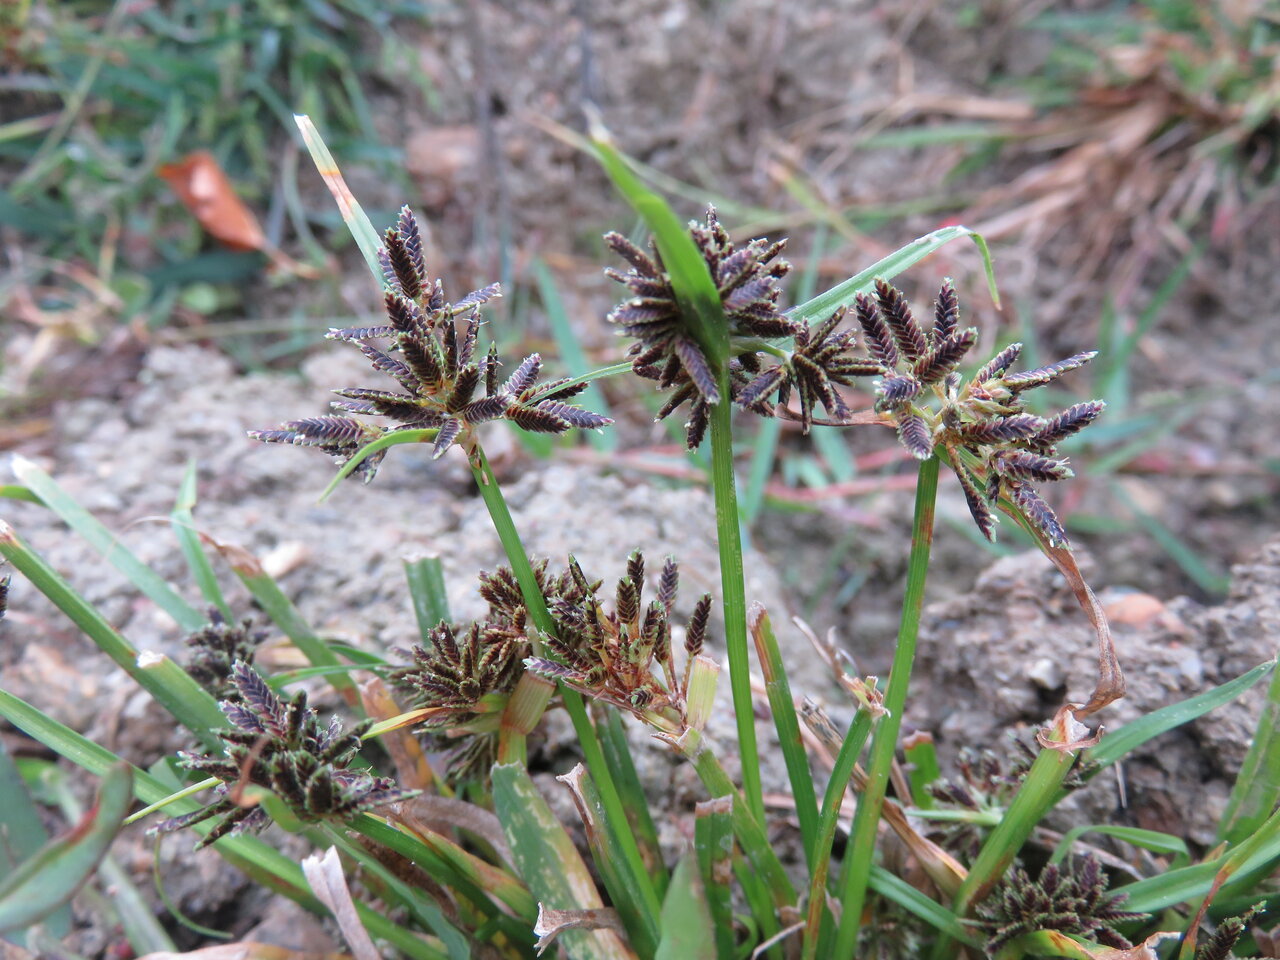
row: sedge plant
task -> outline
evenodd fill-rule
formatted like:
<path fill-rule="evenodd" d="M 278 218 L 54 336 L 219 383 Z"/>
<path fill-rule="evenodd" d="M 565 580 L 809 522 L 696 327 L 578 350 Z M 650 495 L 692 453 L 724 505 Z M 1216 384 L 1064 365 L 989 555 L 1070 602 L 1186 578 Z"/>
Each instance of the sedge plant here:
<path fill-rule="evenodd" d="M 1072 837 L 1043 868 L 1022 859 L 1043 816 L 1066 794 L 1156 735 L 1234 698 L 1272 671 L 1273 663 L 1101 739 L 1081 722 L 1124 692 L 1106 620 L 1072 557 L 1066 528 L 1040 491 L 1072 474 L 1056 446 L 1103 414 L 1102 401 L 1080 402 L 1046 416 L 1029 413 L 1025 396 L 1090 362 L 1091 352 L 1021 370 L 1017 343 L 974 365 L 977 330 L 964 323 L 955 287 L 945 280 L 927 314 L 912 306 L 890 280 L 949 241 L 971 236 L 991 267 L 983 240 L 961 226 L 938 230 L 788 311 L 782 306 L 789 269 L 783 241 L 736 242 L 714 212 L 685 225 L 598 129 L 592 143 L 598 159 L 652 233 L 647 249 L 613 232 L 605 237 L 622 297 L 606 319 L 628 341 L 626 362 L 576 377 L 545 379 L 538 353 L 505 363 L 484 337 L 484 307 L 502 294 L 494 284 L 452 300 L 429 270 L 420 227 L 408 207 L 378 236 L 313 129 L 303 133 L 381 287 L 386 323 L 329 333 L 363 354 L 381 382 L 336 388 L 331 413 L 252 431 L 253 440 L 318 449 L 340 462 L 339 476 L 373 482 L 391 446 L 428 442 L 435 456 L 465 456 L 508 562 L 478 579 L 487 614 L 466 624 L 450 617 L 438 561 L 413 561 L 405 569 L 423 640 L 401 656 L 354 650 L 320 637 L 252 555 L 222 544 L 212 559 L 193 533 L 194 469 L 181 489 L 173 520 L 203 603 L 192 604 L 122 547 L 44 471 L 22 461 L 13 495 L 40 502 L 97 547 L 180 626 L 191 650 L 186 666 L 133 647 L 8 524 L 0 526 L 0 554 L 172 713 L 191 738 L 167 778 L 134 768 L 2 689 L 0 716 L 146 806 L 131 815 L 157 833 L 181 831 L 306 908 L 333 915 L 353 954 L 422 958 L 840 958 L 867 955 L 1101 956 L 1179 935 L 1216 921 L 1203 956 L 1227 956 L 1255 915 L 1242 908 L 1230 922 L 1211 910 L 1215 895 L 1237 904 L 1280 859 L 1274 792 L 1240 790 L 1223 827 L 1224 846 L 1193 864 L 1184 843 L 1146 830 L 1114 835 L 1179 856 L 1167 869 L 1121 888 L 1096 859 L 1073 857 Z M 735 415 L 797 420 L 802 431 L 887 427 L 917 465 L 918 482 L 900 629 L 887 682 L 849 676 L 828 644 L 844 724 L 794 688 L 768 612 L 745 595 L 735 469 Z M 983 537 L 995 538 L 1000 512 L 1025 529 L 1064 573 L 1099 635 L 1099 683 L 1088 704 L 1066 704 L 1021 757 L 965 759 L 961 779 L 945 780 L 928 736 L 902 736 L 932 547 L 936 490 L 953 476 Z M 542 434 L 607 429 L 612 421 L 582 401 L 592 380 L 632 373 L 664 393 L 659 418 L 682 414 L 688 447 L 708 446 L 720 555 L 721 595 L 702 594 L 681 617 L 679 560 L 645 558 L 645 544 L 630 544 L 623 576 L 608 586 L 573 557 L 530 558 L 485 453 L 480 425 L 499 420 Z M 37 851 L 23 868 L 24 887 L 0 884 L 0 935 L 61 909 L 67 882 L 91 877 L 119 817 Z M 705 790 L 689 843 L 675 850 L 660 841 L 663 807 L 644 795 L 627 726 L 650 733 L 646 746 L 689 764 Z M 531 779 L 528 739 L 549 709 L 567 712 L 582 763 L 560 778 L 581 823 L 580 842 Z M 770 715 L 783 758 L 801 854 L 787 859 L 773 845 L 757 728 L 760 713 Z M 270 627 L 286 634 L 311 665 L 273 676 L 256 663 L 257 642 Z M 737 739 L 730 743 L 707 733 L 722 667 L 711 651 L 724 652 Z M 228 562 L 267 619 L 239 620 L 218 582 L 217 559 Z M 285 689 L 303 677 L 330 682 L 348 716 L 323 719 L 305 693 Z M 271 825 L 303 836 L 318 852 L 298 865 L 258 834 Z M 884 855 L 890 833 L 916 870 Z M 1250 762 L 1271 767 L 1270 734 Z M 902 755 L 913 763 L 909 779 L 895 775 Z M 926 821 L 953 824 L 951 832 L 929 833 Z"/>

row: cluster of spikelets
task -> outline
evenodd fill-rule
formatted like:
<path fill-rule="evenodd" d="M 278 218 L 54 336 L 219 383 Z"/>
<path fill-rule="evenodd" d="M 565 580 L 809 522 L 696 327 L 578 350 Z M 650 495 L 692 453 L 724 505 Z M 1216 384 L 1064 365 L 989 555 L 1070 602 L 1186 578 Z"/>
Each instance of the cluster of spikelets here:
<path fill-rule="evenodd" d="M 1106 407 L 1102 401 L 1081 402 L 1048 419 L 1027 413 L 1024 394 L 1088 363 L 1096 354 L 1089 351 L 1030 371 L 1009 372 L 1023 346 L 1015 342 L 999 352 L 965 382 L 957 369 L 977 340 L 975 328 L 958 329 L 958 303 L 950 281 L 943 284 L 935 305 L 933 326 L 927 331 L 916 321 L 903 294 L 883 280 L 876 281 L 876 299 L 859 294 L 854 309 L 878 374 L 876 409 L 895 424 L 901 444 L 917 459 L 926 459 L 939 449 L 945 450 L 976 524 L 987 539 L 994 540 L 995 516 L 990 507 L 1003 495 L 1013 502 L 1053 545 L 1062 546 L 1068 542 L 1061 523 L 1032 483 L 1055 481 L 1073 476 L 1067 460 L 1057 458 L 1056 444 L 1092 423 Z"/>
<path fill-rule="evenodd" d="M 265 811 L 251 802 L 242 802 L 245 786 L 267 788 L 286 804 L 293 816 L 304 822 L 346 821 L 356 814 L 414 796 L 418 792 L 401 790 L 391 778 L 378 777 L 352 766 L 371 721 L 363 721 L 345 733 L 337 717 L 324 726 L 302 690 L 286 701 L 277 695 L 255 669 L 241 660 L 232 666 L 230 682 L 234 692 L 220 705 L 233 726 L 216 732 L 224 744 L 224 754 L 216 756 L 182 752 L 179 765 L 222 781 L 215 799 L 200 810 L 159 823 L 154 830 L 166 832 L 188 827 L 215 817 L 218 821 L 196 846 L 205 846 L 234 830 L 265 827 L 270 821 Z"/>
<path fill-rule="evenodd" d="M 1116 949 L 1131 949 L 1133 945 L 1114 928 L 1127 921 L 1144 919 L 1146 915 L 1121 909 L 1125 895 L 1108 893 L 1106 876 L 1095 857 L 1085 856 L 1073 865 L 1047 864 L 1034 882 L 1023 867 L 1015 867 L 998 888 L 976 907 L 977 922 L 989 935 L 985 945 L 988 956 L 995 956 L 1001 948 L 1020 936 L 1042 930 L 1051 930 L 1074 935 Z"/>
<path fill-rule="evenodd" d="M 446 301 L 440 280 L 428 278 L 418 226 L 408 207 L 402 208 L 396 226 L 387 230 L 379 255 L 384 275 L 387 325 L 331 330 L 327 337 L 354 343 L 377 370 L 397 380 L 401 391 L 360 387 L 334 390 L 341 399 L 330 403 L 336 414 L 288 422 L 273 430 L 252 430 L 249 436 L 260 441 L 318 447 L 344 463 L 372 441 L 390 432 L 414 429 L 436 429 L 434 456 L 439 457 L 455 443 L 465 439 L 476 424 L 503 418 L 531 431 L 558 434 L 575 428 L 595 429 L 613 421 L 566 402 L 586 388 L 584 384 L 561 380 L 537 384 L 542 361 L 537 353 L 526 356 L 505 381 L 499 381 L 499 363 L 494 346 L 481 355 L 478 350 L 481 305 L 501 295 L 498 284 L 487 285 L 455 302 Z M 370 481 L 383 455 L 381 451 L 362 460 L 355 471 Z M 395 423 L 391 427 L 356 418 L 373 416 Z M 389 341 L 385 351 L 370 344 L 378 340 Z"/>
<path fill-rule="evenodd" d="M 433 628 L 426 642 L 410 650 L 412 664 L 397 671 L 392 678 L 409 695 L 413 707 L 431 711 L 422 726 L 483 735 L 495 733 L 508 697 L 525 671 L 564 683 L 593 698 L 613 703 L 664 729 L 678 729 L 683 723 L 691 665 L 702 649 L 712 602 L 709 594 L 699 600 L 685 633 L 683 670 L 678 671 L 672 648 L 671 615 L 679 580 L 677 564 L 669 558 L 662 568 L 656 598 L 643 605 L 644 558 L 638 551 L 628 557 L 627 572 L 617 583 L 612 610 L 607 610 L 599 597 L 602 581 L 588 579 L 574 558 L 559 575 L 549 575 L 545 560 L 534 569 L 555 628 L 550 636 L 534 629 L 514 574 L 506 567 L 480 577 L 480 593 L 489 605 L 488 617 L 460 629 L 443 622 Z M 535 656 L 535 637 L 542 652 Z M 466 745 L 461 760 L 474 746 Z"/>
<path fill-rule="evenodd" d="M 252 665 L 258 647 L 268 636 L 267 630 L 255 629 L 252 620 L 246 619 L 236 623 L 228 622 L 217 607 L 210 607 L 207 612 L 209 622 L 202 628 L 188 635 L 184 643 L 192 649 L 187 666 L 188 673 L 217 700 L 235 695 L 235 689 L 231 681 L 233 668 L 236 662 Z"/>
<path fill-rule="evenodd" d="M 729 383 L 734 402 L 768 417 L 797 397 L 802 430 L 808 433 L 820 405 L 834 425 L 850 420 L 850 408 L 838 387 L 854 385 L 858 378 L 875 377 L 875 409 L 896 428 L 902 445 L 919 460 L 944 450 L 964 491 L 968 506 L 983 535 L 992 540 L 997 519 L 990 506 L 1004 496 L 1055 546 L 1067 544 L 1063 526 L 1033 485 L 1072 476 L 1068 461 L 1057 457 L 1056 444 L 1091 423 L 1105 408 L 1101 400 L 1077 404 L 1048 419 L 1026 413 L 1025 393 L 1087 363 L 1095 354 L 1086 352 L 1034 370 L 1010 372 L 1022 345 L 1005 347 L 965 383 L 957 370 L 978 339 L 975 328 L 960 328 L 957 298 L 949 281 L 942 286 L 928 330 L 916 320 L 904 295 L 882 278 L 876 281 L 874 297 L 859 293 L 854 305 L 855 327 L 844 308 L 811 327 L 779 313 L 777 281 L 790 269 L 778 256 L 783 244 L 757 240 L 735 248 L 711 210 L 705 224 L 691 224 L 690 231 L 719 290 L 730 343 Z M 630 272 L 607 271 L 633 293 L 608 315 L 619 332 L 636 340 L 630 349 L 634 371 L 673 391 L 657 417 L 662 419 L 686 402 L 692 403 L 685 436 L 691 450 L 702 441 L 708 421 L 708 406 L 721 401 L 713 370 L 688 329 L 672 285 L 655 247 L 647 254 L 615 233 L 605 241 L 631 264 Z M 791 349 L 782 350 L 764 340 L 791 339 Z M 855 354 L 859 331 L 867 350 Z"/>
<path fill-rule="evenodd" d="M 629 556 L 626 574 L 616 583 L 613 610 L 607 610 L 597 595 L 601 583 L 588 581 L 572 557 L 567 571 L 576 589 L 571 594 L 558 596 L 548 603 L 557 634 L 544 638 L 549 657 L 529 657 L 524 664 L 534 674 L 564 683 L 591 697 L 614 704 L 661 726 L 664 719 L 678 728 L 687 723 L 686 709 L 693 666 L 703 649 L 712 602 L 711 594 L 704 594 L 695 605 L 685 632 L 683 670 L 678 670 L 672 646 L 671 616 L 679 583 L 678 566 L 668 557 L 661 572 L 656 598 L 643 603 L 644 557 L 638 550 Z"/>
<path fill-rule="evenodd" d="M 626 274 L 609 267 L 605 274 L 628 287 L 633 296 L 618 305 L 607 317 L 622 334 L 637 340 L 628 350 L 635 374 L 657 382 L 660 389 L 675 388 L 656 417 L 662 420 L 687 402 L 691 406 L 685 434 L 690 450 L 700 445 L 708 424 L 709 405 L 720 402 L 720 391 L 710 362 L 690 330 L 655 245 L 645 253 L 619 233 L 605 234 L 605 243 L 632 266 Z M 778 258 L 786 243 L 755 240 L 737 248 L 718 221 L 713 207 L 708 209 L 705 225 L 691 224 L 690 232 L 716 286 L 731 340 L 730 385 L 734 398 L 759 370 L 758 347 L 740 348 L 736 341 L 798 336 L 803 326 L 779 313 L 780 280 L 791 270 L 789 262 Z"/>

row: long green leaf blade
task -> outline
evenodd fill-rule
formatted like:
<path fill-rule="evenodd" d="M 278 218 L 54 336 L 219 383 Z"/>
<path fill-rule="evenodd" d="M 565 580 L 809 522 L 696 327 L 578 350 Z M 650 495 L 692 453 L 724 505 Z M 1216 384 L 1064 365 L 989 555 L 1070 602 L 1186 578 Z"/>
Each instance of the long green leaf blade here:
<path fill-rule="evenodd" d="M 966 227 L 957 225 L 942 228 L 919 238 L 837 285 L 788 311 L 788 316 L 809 323 L 825 319 L 838 309 L 852 305 L 857 294 L 868 292 L 873 286 L 876 278 L 890 279 L 931 254 L 953 240 L 968 237 L 977 245 L 982 255 L 991 297 L 996 306 L 1000 304 L 989 248 L 982 236 Z"/>
<path fill-rule="evenodd" d="M 197 478 L 196 461 L 191 459 L 180 485 L 174 508 L 170 515 L 172 528 L 194 579 L 207 603 L 216 608 L 230 624 L 235 618 L 223 595 L 212 564 L 205 552 L 195 525 L 193 512 L 197 499 Z"/>
<path fill-rule="evenodd" d="M 537 790 L 525 769 L 520 764 L 495 764 L 491 771 L 495 812 L 502 824 L 515 861 L 517 871 L 541 904 L 547 909 L 578 910 L 601 908 L 603 903 L 587 868 L 567 834 Z M 569 930 L 561 933 L 557 941 L 574 960 L 600 960 L 631 957 L 631 953 L 612 930 Z"/>
<path fill-rule="evenodd" d="M 144 594 L 170 615 L 182 629 L 189 632 L 200 629 L 206 623 L 206 617 L 180 597 L 168 583 L 127 549 L 107 527 L 80 505 L 56 483 L 50 475 L 26 458 L 15 456 L 13 460 L 13 472 L 61 519 L 123 574 Z"/>
<path fill-rule="evenodd" d="M 95 871 L 119 830 L 132 798 L 132 769 L 127 764 L 115 764 L 105 773 L 96 803 L 72 831 L 53 840 L 11 872 L 0 884 L 0 933 L 23 930 L 65 905 Z"/>
<path fill-rule="evenodd" d="M 1102 768 L 1116 762 L 1127 754 L 1156 736 L 1187 723 L 1240 696 L 1274 669 L 1277 661 L 1271 660 L 1258 665 L 1242 675 L 1203 693 L 1174 704 L 1160 708 L 1114 731 L 1108 732 L 1098 745 L 1089 750 L 1085 757 Z"/>
<path fill-rule="evenodd" d="M 226 721 L 213 697 L 179 668 L 158 673 L 139 663 L 139 652 L 37 554 L 4 521 L 0 520 L 0 553 L 84 632 L 105 653 L 127 672 L 184 726 L 194 734 L 211 750 L 221 753 L 221 742 L 211 731 L 226 726 Z"/>
<path fill-rule="evenodd" d="M 655 955 L 655 960 L 691 960 L 695 958 L 711 958 L 717 956 L 716 932 L 698 869 L 695 853 L 687 853 L 678 863 L 662 908 L 661 921 L 662 938 Z"/>

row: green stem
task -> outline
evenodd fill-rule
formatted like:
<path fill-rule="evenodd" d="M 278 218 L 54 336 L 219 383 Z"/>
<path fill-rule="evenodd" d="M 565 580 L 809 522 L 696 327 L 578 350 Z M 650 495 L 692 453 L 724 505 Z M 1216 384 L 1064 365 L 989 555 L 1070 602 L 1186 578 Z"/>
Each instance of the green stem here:
<path fill-rule="evenodd" d="M 974 904 L 982 900 L 1002 877 L 1034 829 L 1059 796 L 1062 783 L 1076 761 L 1074 753 L 1045 746 L 1040 752 L 997 827 L 987 837 L 958 892 L 952 906 L 955 916 L 962 919 L 968 914 Z M 932 956 L 937 960 L 955 956 L 956 942 L 944 934 L 935 943 Z M 1050 732 L 1050 739 L 1065 742 L 1066 731 L 1056 729 Z"/>
<path fill-rule="evenodd" d="M 752 815 L 762 824 L 766 822 L 752 698 L 750 683 L 744 574 L 731 433 L 732 407 L 726 366 L 718 378 L 722 401 L 710 407 L 710 437 L 712 461 L 712 486 L 714 495 L 730 684 L 738 735 L 743 793 Z"/>
<path fill-rule="evenodd" d="M 939 462 L 935 455 L 919 465 L 908 577 L 897 643 L 884 703 L 887 713 L 880 721 L 870 748 L 867 784 L 860 797 L 843 874 L 842 911 L 833 956 L 854 956 L 859 926 L 873 859 L 876 835 L 902 720 L 919 629 L 932 540 Z"/>
<path fill-rule="evenodd" d="M 815 850 L 816 858 L 812 866 L 803 949 L 803 960 L 816 960 L 826 899 L 826 885 L 834 839 L 843 798 L 858 758 L 872 728 L 874 717 L 868 712 L 859 710 L 844 739 L 829 778 L 822 806 L 818 838 Z"/>
<path fill-rule="evenodd" d="M 610 822 L 614 826 L 633 881 L 643 899 L 642 907 L 655 922 L 661 911 L 661 905 L 628 819 L 597 735 L 580 693 L 560 684 L 561 697 L 578 737 L 586 765 L 600 793 L 600 798 Z M 555 635 L 556 629 L 530 561 L 496 477 L 479 443 L 473 439 L 466 449 L 473 474 L 518 583 L 527 609 L 535 627 L 546 635 Z M 541 654 L 541 644 L 533 637 L 532 642 L 535 654 Z"/>

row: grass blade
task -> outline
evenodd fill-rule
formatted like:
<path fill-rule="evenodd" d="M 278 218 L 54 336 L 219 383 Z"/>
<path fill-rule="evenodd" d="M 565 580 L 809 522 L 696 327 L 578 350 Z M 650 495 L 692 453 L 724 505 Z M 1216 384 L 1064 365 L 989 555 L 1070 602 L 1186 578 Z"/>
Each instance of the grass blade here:
<path fill-rule="evenodd" d="M 22 541 L 7 523 L 0 521 L 0 553 L 40 591 L 66 615 L 105 653 L 129 674 L 184 726 L 199 738 L 205 746 L 217 753 L 222 751 L 221 741 L 211 731 L 226 726 L 226 720 L 213 697 L 180 668 L 157 674 L 139 662 L 139 653 L 41 557 Z"/>
<path fill-rule="evenodd" d="M 557 778 L 568 786 L 573 796 L 586 832 L 588 847 L 612 903 L 622 919 L 631 943 L 641 955 L 650 956 L 659 942 L 659 916 L 649 911 L 645 902 L 645 886 L 653 887 L 648 877 L 640 878 L 630 872 L 630 863 L 620 849 L 617 831 L 609 821 L 598 791 L 582 765 L 578 764 L 568 773 Z M 665 926 L 666 904 L 665 900 L 661 912 Z M 630 829 L 630 824 L 623 824 L 624 829 Z"/>
<path fill-rule="evenodd" d="M 735 847 L 731 812 L 734 799 L 731 795 L 699 803 L 695 808 L 695 845 L 705 894 L 716 932 L 716 960 L 732 960 L 734 953 L 734 927 L 732 911 L 732 888 L 728 880 L 731 875 Z"/>
<path fill-rule="evenodd" d="M 384 281 L 381 267 L 377 254 L 382 245 L 380 236 L 347 185 L 336 163 L 319 132 L 307 115 L 295 115 L 294 119 L 300 131 L 304 143 L 325 183 L 336 202 L 344 222 L 355 240 L 371 271 L 381 287 Z"/>
<path fill-rule="evenodd" d="M 869 736 L 875 718 L 871 712 L 860 709 L 842 741 L 827 784 L 822 806 L 814 861 L 810 871 L 811 877 L 808 898 L 808 910 L 803 950 L 805 960 L 813 960 L 817 957 L 823 929 L 822 921 L 827 901 L 827 881 L 833 845 L 843 799 L 858 759 Z"/>
<path fill-rule="evenodd" d="M 434 628 L 442 622 L 451 622 L 442 563 L 439 556 L 425 556 L 417 559 L 404 561 L 405 574 L 413 607 L 421 638 L 425 642 Z"/>
<path fill-rule="evenodd" d="M 873 866 L 870 872 L 869 885 L 872 890 L 903 907 L 938 930 L 961 942 L 978 950 L 982 947 L 982 939 L 974 934 L 973 930 L 961 922 L 956 915 L 897 876 L 880 866 Z"/>
<path fill-rule="evenodd" d="M 1170 834 L 1133 827 L 1101 824 L 1088 824 L 1075 827 L 1065 833 L 1051 855 L 1050 863 L 1061 863 L 1069 853 L 1076 840 L 1082 836 L 1091 833 L 1112 836 L 1138 847 L 1163 854 L 1169 854 L 1175 857 L 1173 864 L 1174 868 L 1184 865 L 1190 859 L 1190 853 L 1184 840 Z"/>
<path fill-rule="evenodd" d="M 184 631 L 196 631 L 206 624 L 206 616 L 188 604 L 158 575 L 121 544 L 112 532 L 64 491 L 53 478 L 34 463 L 21 456 L 14 456 L 13 472 L 55 513 L 74 531 L 128 578 L 130 582 L 172 617 Z"/>
<path fill-rule="evenodd" d="M 126 764 L 114 764 L 106 771 L 96 801 L 78 825 L 68 833 L 49 842 L 33 856 L 13 869 L 0 884 L 0 934 L 26 929 L 66 904 L 95 871 L 119 830 L 132 799 L 132 768 Z"/>
<path fill-rule="evenodd" d="M 948 226 L 932 232 L 910 243 L 832 288 L 791 309 L 786 315 L 810 324 L 825 319 L 842 306 L 850 306 L 858 293 L 870 292 L 876 278 L 890 279 L 953 240 L 968 237 L 977 245 L 982 256 L 992 301 L 999 307 L 1000 303 L 989 248 L 981 235 L 963 226 Z"/>
<path fill-rule="evenodd" d="M 105 891 L 111 913 L 118 919 L 128 941 L 138 956 L 159 951 L 175 951 L 176 946 L 160 924 L 128 873 L 108 852 L 99 865 L 100 885 Z M 71 786 L 71 773 L 50 761 L 41 772 L 41 781 L 51 789 L 64 815 L 69 820 L 80 820 L 84 815 L 84 811 Z M 129 825 L 132 817 L 122 820 L 122 825 Z"/>
<path fill-rule="evenodd" d="M 884 701 L 886 715 L 880 719 L 870 750 L 866 785 L 861 794 L 850 840 L 851 853 L 844 864 L 841 895 L 842 913 L 836 936 L 834 956 L 854 955 L 877 834 L 902 720 L 919 629 L 933 535 L 939 460 L 934 455 L 919 465 L 908 577 L 895 653 Z"/>
<path fill-rule="evenodd" d="M 219 610 L 228 623 L 235 623 L 235 618 L 223 595 L 212 565 L 205 552 L 195 525 L 193 510 L 197 500 L 197 475 L 196 462 L 193 458 L 188 463 L 171 516 L 171 526 L 194 579 L 207 603 Z"/>
<path fill-rule="evenodd" d="M 443 884 L 452 888 L 474 908 L 489 918 L 496 917 L 498 912 L 487 893 L 496 897 L 509 907 L 514 914 L 531 926 L 536 918 L 536 904 L 527 889 L 512 882 L 510 876 L 496 869 L 482 881 L 472 862 L 473 858 L 460 848 L 446 849 L 435 836 L 428 841 L 377 816 L 362 813 L 349 824 L 351 829 L 406 858 Z M 504 879 L 492 882 L 500 874 Z"/>
<path fill-rule="evenodd" d="M 753 603 L 748 613 L 748 626 L 763 673 L 772 716 L 791 786 L 807 864 L 811 872 L 814 868 L 819 828 L 819 815 L 812 774 L 804 744 L 801 738 L 800 727 L 779 647 L 767 613 L 762 605 Z"/>
<path fill-rule="evenodd" d="M 1088 751 L 1087 758 L 1097 765 L 1096 771 L 1118 761 L 1130 752 L 1157 736 L 1191 721 L 1237 698 L 1275 669 L 1276 661 L 1270 660 L 1258 665 L 1242 675 L 1201 694 L 1158 709 L 1104 736 L 1100 743 Z"/>
<path fill-rule="evenodd" d="M 1228 804 L 1219 825 L 1218 840 L 1239 844 L 1258 830 L 1276 806 L 1280 793 L 1280 688 L 1280 674 L 1274 674 L 1248 752 L 1233 786 Z"/>
<path fill-rule="evenodd" d="M 579 910 L 601 908 L 603 903 L 586 866 L 570 839 L 537 790 L 523 765 L 499 763 L 492 768 L 493 802 L 514 857 L 516 869 L 538 901 L 544 908 Z M 604 929 L 566 930 L 558 939 L 573 960 L 626 960 L 634 956 L 614 931 Z"/>
<path fill-rule="evenodd" d="M 677 865 L 662 908 L 661 921 L 662 938 L 655 953 L 655 960 L 688 960 L 692 958 L 710 958 L 717 955 L 717 934 L 694 853 L 687 853 Z"/>
<path fill-rule="evenodd" d="M 621 715 L 616 710 L 605 710 L 597 729 L 605 760 L 620 794 L 630 797 L 644 797 L 644 791 L 631 756 Z M 640 853 L 641 861 L 646 864 L 656 895 L 664 897 L 669 879 L 665 867 L 656 827 L 648 803 L 631 803 L 625 805 L 625 812 Z"/>
<path fill-rule="evenodd" d="M 49 839 L 31 795 L 27 789 L 22 776 L 0 739 L 0 847 L 4 848 L 6 863 L 21 863 L 31 858 Z M 71 925 L 70 908 L 63 906 L 44 918 L 43 925 L 53 937 L 66 937 Z"/>

